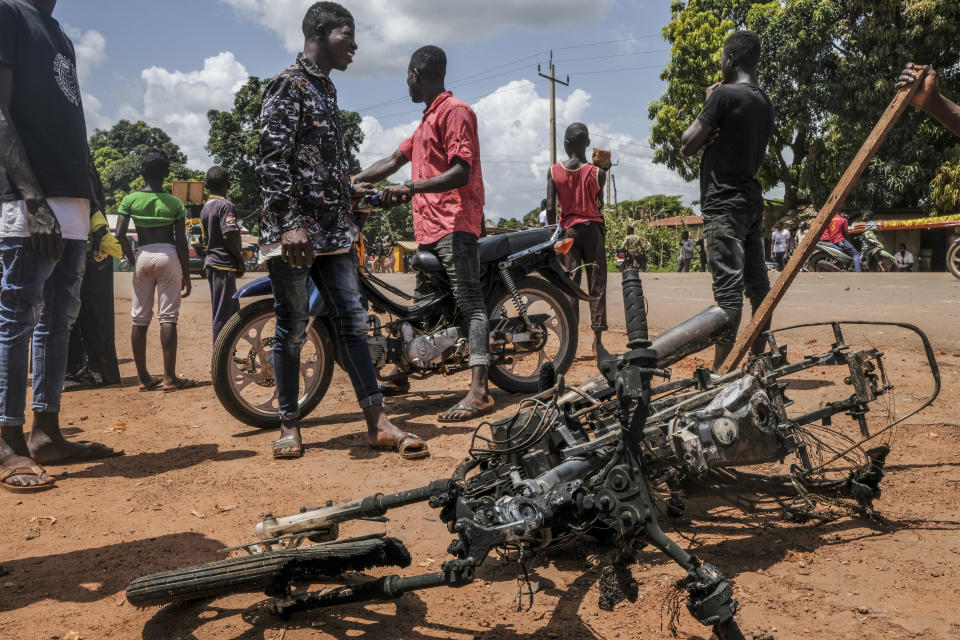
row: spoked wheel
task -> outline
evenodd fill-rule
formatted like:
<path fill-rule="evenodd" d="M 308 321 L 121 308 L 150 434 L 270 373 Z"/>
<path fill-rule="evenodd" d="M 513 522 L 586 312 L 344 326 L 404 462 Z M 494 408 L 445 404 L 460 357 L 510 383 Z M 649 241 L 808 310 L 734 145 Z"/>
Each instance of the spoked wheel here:
<path fill-rule="evenodd" d="M 326 581 L 349 571 L 362 571 L 377 566 L 409 566 L 410 554 L 399 540 L 392 538 L 377 538 L 365 540 L 344 541 L 292 549 L 269 551 L 155 574 L 138 578 L 129 584 L 126 591 L 127 600 L 134 605 L 140 607 L 218 597 L 237 593 L 264 592 L 272 596 L 281 595 L 292 584 Z M 336 579 L 337 584 L 343 584 L 343 579 Z"/>
<path fill-rule="evenodd" d="M 503 390 L 514 393 L 535 393 L 538 389 L 539 373 L 545 362 L 552 362 L 557 373 L 566 373 L 576 353 L 578 337 L 577 320 L 572 306 L 566 296 L 554 286 L 542 279 L 533 277 L 525 277 L 517 283 L 518 292 L 527 309 L 527 315 L 543 333 L 535 339 L 507 345 L 504 354 L 510 362 L 490 365 L 489 379 Z M 517 318 L 513 297 L 505 292 L 489 306 L 490 328 L 497 327 L 504 318 L 511 319 Z"/>
<path fill-rule="evenodd" d="M 946 259 L 947 267 L 951 274 L 960 280 L 960 242 L 955 242 L 948 251 Z"/>
<path fill-rule="evenodd" d="M 272 300 L 264 299 L 244 307 L 227 322 L 214 345 L 212 365 L 212 377 L 217 397 L 226 410 L 239 421 L 257 428 L 272 428 L 280 426 L 278 395 L 275 380 L 272 351 L 276 324 Z M 333 344 L 326 327 L 321 323 L 315 322 L 310 325 L 300 356 L 300 415 L 305 416 L 315 409 L 328 389 L 334 369 Z"/>

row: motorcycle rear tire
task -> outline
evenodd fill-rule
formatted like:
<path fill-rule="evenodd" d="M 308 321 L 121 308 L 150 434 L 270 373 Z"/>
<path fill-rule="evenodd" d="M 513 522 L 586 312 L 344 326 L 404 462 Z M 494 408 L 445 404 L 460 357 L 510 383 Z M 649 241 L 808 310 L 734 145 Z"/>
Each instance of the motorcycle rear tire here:
<path fill-rule="evenodd" d="M 338 544 L 328 544 L 272 551 L 222 560 L 191 567 L 182 568 L 141 577 L 131 582 L 126 589 L 127 601 L 138 607 L 154 606 L 177 602 L 184 602 L 219 597 L 239 593 L 262 592 L 278 579 L 280 571 L 291 561 L 316 561 L 329 560 L 333 564 L 342 563 L 351 557 L 369 553 L 386 544 L 382 538 Z"/>
<path fill-rule="evenodd" d="M 273 299 L 263 299 L 242 307 L 240 311 L 230 318 L 221 331 L 214 346 L 211 367 L 211 374 L 215 393 L 222 406 L 235 418 L 241 422 L 252 427 L 265 429 L 278 428 L 281 422 L 278 411 L 275 416 L 253 411 L 244 400 L 237 396 L 230 379 L 230 367 L 234 353 L 229 349 L 256 318 L 266 315 L 273 315 Z M 328 331 L 322 323 L 315 322 L 310 325 L 307 341 L 315 340 L 323 345 L 324 359 L 318 364 L 321 368 L 319 384 L 315 392 L 306 397 L 301 397 L 300 406 L 300 415 L 305 418 L 318 406 L 329 387 L 334 370 L 333 343 Z"/>
<path fill-rule="evenodd" d="M 830 263 L 830 257 L 826 252 L 819 250 L 815 250 L 810 256 L 807 261 L 807 267 L 810 272 L 834 272 L 841 271 L 844 269 L 834 268 L 832 269 L 821 266 L 821 262 Z"/>
<path fill-rule="evenodd" d="M 556 374 L 564 374 L 572 363 L 577 351 L 579 329 L 577 316 L 568 297 L 556 287 L 545 280 L 537 277 L 528 276 L 517 281 L 517 287 L 521 296 L 528 292 L 544 299 L 549 299 L 563 317 L 562 321 L 566 327 L 567 335 L 553 361 Z M 539 390 L 539 369 L 529 376 L 518 377 L 509 373 L 503 365 L 491 364 L 489 371 L 489 380 L 505 391 L 520 394 L 533 394 Z M 488 312 L 492 315 L 497 306 L 505 297 L 507 301 L 505 305 L 509 313 L 515 313 L 509 292 L 504 293 L 488 301 Z"/>
<path fill-rule="evenodd" d="M 947 252 L 946 261 L 949 272 L 956 278 L 960 279 L 960 242 L 954 242 L 954 243 Z"/>

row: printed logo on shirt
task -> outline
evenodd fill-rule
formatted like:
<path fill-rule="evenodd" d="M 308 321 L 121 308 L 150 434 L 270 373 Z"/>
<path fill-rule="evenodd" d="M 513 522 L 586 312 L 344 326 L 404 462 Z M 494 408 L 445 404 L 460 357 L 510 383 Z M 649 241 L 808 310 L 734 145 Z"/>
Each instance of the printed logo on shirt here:
<path fill-rule="evenodd" d="M 80 106 L 80 95 L 76 67 L 68 58 L 59 52 L 54 60 L 54 74 L 57 84 L 69 102 L 76 106 Z"/>

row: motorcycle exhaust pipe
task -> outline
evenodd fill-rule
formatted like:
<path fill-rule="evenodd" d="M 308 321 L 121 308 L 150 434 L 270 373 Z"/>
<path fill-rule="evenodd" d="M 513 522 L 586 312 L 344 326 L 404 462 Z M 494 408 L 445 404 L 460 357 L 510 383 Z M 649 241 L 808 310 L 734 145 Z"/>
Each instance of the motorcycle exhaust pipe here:
<path fill-rule="evenodd" d="M 727 314 L 720 307 L 713 305 L 657 336 L 652 342 L 650 348 L 658 353 L 658 367 L 666 368 L 687 356 L 705 349 L 728 335 L 731 329 Z"/>
<path fill-rule="evenodd" d="M 666 368 L 687 356 L 707 348 L 727 336 L 730 331 L 730 322 L 725 312 L 719 307 L 714 305 L 664 332 L 652 340 L 649 347 L 658 354 L 657 367 Z M 591 395 L 609 387 L 606 379 L 602 374 L 598 374 L 577 388 Z M 560 404 L 577 402 L 582 396 L 570 390 L 559 400 Z M 645 321 L 642 328 L 638 326 L 642 332 L 646 325 Z"/>

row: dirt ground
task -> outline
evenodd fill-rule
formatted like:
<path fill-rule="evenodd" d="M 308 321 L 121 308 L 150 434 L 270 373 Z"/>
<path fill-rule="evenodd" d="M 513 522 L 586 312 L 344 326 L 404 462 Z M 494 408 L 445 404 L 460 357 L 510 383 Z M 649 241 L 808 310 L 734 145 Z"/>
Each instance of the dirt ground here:
<path fill-rule="evenodd" d="M 338 370 L 328 396 L 303 430 L 308 452 L 302 460 L 277 462 L 268 457 L 273 433 L 243 426 L 221 409 L 209 386 L 171 394 L 137 392 L 128 339 L 129 275 L 118 274 L 117 330 L 124 387 L 65 395 L 62 422 L 69 437 L 100 441 L 126 450 L 126 457 L 50 470 L 60 481 L 57 490 L 31 496 L 0 492 L 0 636 L 3 640 L 186 639 L 299 640 L 303 638 L 377 638 L 482 640 L 668 638 L 669 602 L 682 571 L 659 554 L 645 551 L 632 571 L 639 585 L 639 599 L 605 612 L 598 607 L 599 550 L 581 545 L 547 555 L 534 570 L 539 589 L 532 603 L 519 600 L 515 568 L 490 559 L 475 583 L 460 589 L 407 594 L 397 602 L 299 614 L 284 622 L 260 611 L 264 595 L 239 595 L 182 607 L 136 609 L 124 601 L 127 582 L 147 573 L 219 559 L 218 549 L 255 539 L 253 528 L 263 514 L 289 515 L 299 508 L 421 485 L 449 474 L 465 452 L 473 424 L 440 427 L 433 418 L 465 389 L 467 374 L 416 383 L 410 396 L 386 402 L 400 426 L 427 439 L 432 455 L 427 460 L 409 461 L 365 447 L 354 397 L 344 374 Z M 731 576 L 741 608 L 738 619 L 747 639 L 960 638 L 960 421 L 960 337 L 956 332 L 960 283 L 943 274 L 876 274 L 821 276 L 803 273 L 776 316 L 776 326 L 835 317 L 908 321 L 930 332 L 945 385 L 935 405 L 898 428 L 877 508 L 884 523 L 847 516 L 789 523 L 770 505 L 747 508 L 704 499 L 690 500 L 688 517 L 671 529 L 671 536 Z M 366 523 L 348 528 L 349 535 L 384 530 L 406 542 L 415 560 L 403 575 L 433 571 L 445 560 L 450 535 L 425 504 L 398 510 L 387 524 Z M 669 274 L 644 278 L 653 331 L 663 330 L 710 303 L 709 279 L 703 274 Z M 180 372 L 209 382 L 210 344 L 209 300 L 203 282 L 195 281 L 195 295 L 185 302 L 180 328 Z M 916 346 L 892 330 L 872 337 L 887 356 L 903 408 L 922 399 L 931 387 Z M 611 350 L 625 345 L 618 279 L 611 278 Z M 589 331 L 583 327 L 579 358 L 566 378 L 575 383 L 596 372 L 589 358 Z M 692 639 L 710 635 L 681 608 L 677 637 Z M 807 382 L 808 401 L 845 391 L 826 378 Z M 675 377 L 691 371 L 703 358 L 694 357 L 674 368 Z M 503 417 L 518 398 L 497 390 Z M 151 329 L 151 357 L 159 372 L 159 338 Z M 795 346 L 801 352 L 830 344 Z"/>

